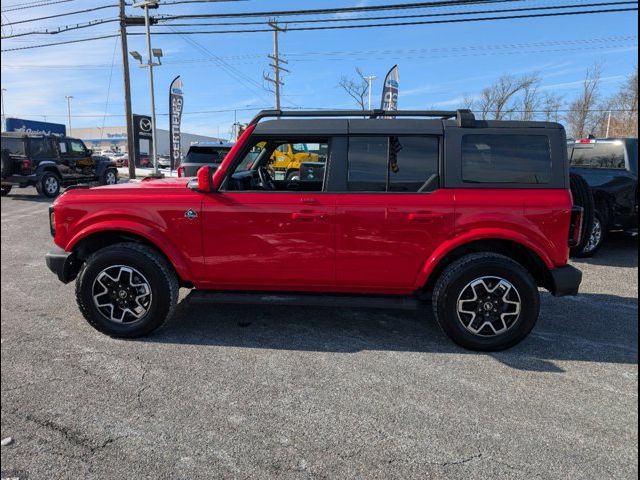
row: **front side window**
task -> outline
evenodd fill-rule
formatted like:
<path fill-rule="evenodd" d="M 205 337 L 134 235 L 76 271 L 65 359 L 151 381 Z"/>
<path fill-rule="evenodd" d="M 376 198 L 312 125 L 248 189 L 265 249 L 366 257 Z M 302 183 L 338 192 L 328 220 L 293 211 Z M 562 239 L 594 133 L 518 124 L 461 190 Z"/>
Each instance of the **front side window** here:
<path fill-rule="evenodd" d="M 625 169 L 625 147 L 622 141 L 588 144 L 575 144 L 571 156 L 571 165 L 579 167 L 619 169 Z"/>
<path fill-rule="evenodd" d="M 85 154 L 86 152 L 85 145 L 81 142 L 76 140 L 72 140 L 68 143 L 70 143 L 70 148 L 72 153 L 75 154 Z"/>
<path fill-rule="evenodd" d="M 472 134 L 462 136 L 462 181 L 467 183 L 545 184 L 550 182 L 552 162 L 550 144 L 547 136 L 541 135 L 507 135 L 485 134 Z"/>
<path fill-rule="evenodd" d="M 328 139 L 315 139 L 307 141 L 293 141 L 260 138 L 256 138 L 241 160 L 236 164 L 225 186 L 225 190 L 246 191 L 262 190 L 269 191 L 320 191 L 324 190 L 325 174 L 325 163 L 311 148 L 328 152 L 329 148 Z M 294 152 L 306 154 L 284 162 L 278 161 L 277 154 L 289 152 L 290 147 Z"/>
<path fill-rule="evenodd" d="M 437 137 L 415 136 L 393 136 L 389 137 L 353 137 L 349 138 L 348 169 L 348 190 L 366 192 L 420 192 L 427 182 L 438 173 L 438 166 L 439 150 Z"/>

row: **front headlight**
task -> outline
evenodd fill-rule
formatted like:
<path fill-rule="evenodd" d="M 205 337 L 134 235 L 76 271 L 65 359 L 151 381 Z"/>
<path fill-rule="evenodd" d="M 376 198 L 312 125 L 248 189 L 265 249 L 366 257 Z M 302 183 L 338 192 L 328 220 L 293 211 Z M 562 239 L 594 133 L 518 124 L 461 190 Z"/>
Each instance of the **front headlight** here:
<path fill-rule="evenodd" d="M 55 236 L 55 218 L 54 207 L 50 205 L 49 210 L 49 214 L 50 232 L 52 236 Z"/>

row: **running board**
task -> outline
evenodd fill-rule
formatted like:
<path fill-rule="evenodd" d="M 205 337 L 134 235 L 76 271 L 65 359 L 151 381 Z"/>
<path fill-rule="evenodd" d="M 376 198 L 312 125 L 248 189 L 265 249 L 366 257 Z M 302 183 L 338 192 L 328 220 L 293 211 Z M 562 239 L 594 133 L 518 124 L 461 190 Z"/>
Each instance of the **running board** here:
<path fill-rule="evenodd" d="M 193 290 L 187 297 L 191 302 L 203 303 L 269 305 L 310 306 L 327 307 L 364 308 L 398 309 L 405 310 L 416 310 L 421 303 L 417 298 L 401 296 L 326 295 L 294 293 L 261 292 L 257 293 L 209 291 L 201 290 Z"/>

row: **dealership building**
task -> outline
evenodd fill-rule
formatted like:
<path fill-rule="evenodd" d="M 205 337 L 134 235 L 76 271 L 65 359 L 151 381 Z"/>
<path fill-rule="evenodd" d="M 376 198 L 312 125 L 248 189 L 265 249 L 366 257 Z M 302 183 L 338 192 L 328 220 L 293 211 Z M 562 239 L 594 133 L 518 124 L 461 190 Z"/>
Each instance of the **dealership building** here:
<path fill-rule="evenodd" d="M 97 150 L 103 150 L 112 149 L 122 151 L 127 151 L 127 135 L 125 126 L 113 126 L 114 127 L 73 128 L 69 135 L 73 137 L 82 139 L 88 147 Z M 183 154 L 186 154 L 190 145 L 197 142 L 207 141 L 208 142 L 225 141 L 214 137 L 191 134 L 185 132 L 181 132 L 181 150 Z M 157 129 L 157 154 L 162 155 L 169 155 L 169 130 Z M 141 152 L 149 153 L 142 144 L 141 146 Z"/>

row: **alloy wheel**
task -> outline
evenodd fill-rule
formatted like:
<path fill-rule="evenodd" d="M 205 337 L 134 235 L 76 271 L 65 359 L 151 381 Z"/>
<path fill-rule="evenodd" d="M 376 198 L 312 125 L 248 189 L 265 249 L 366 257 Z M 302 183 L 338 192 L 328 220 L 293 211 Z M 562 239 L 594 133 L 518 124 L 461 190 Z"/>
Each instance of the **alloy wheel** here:
<path fill-rule="evenodd" d="M 118 323 L 133 323 L 141 319 L 150 310 L 152 299 L 151 287 L 148 280 L 137 270 L 131 267 L 123 265 L 117 265 L 105 268 L 96 277 L 93 283 L 92 290 L 93 301 L 99 312 L 108 320 Z"/>
<path fill-rule="evenodd" d="M 519 319 L 522 307 L 521 297 L 515 286 L 504 278 L 492 276 L 484 276 L 469 282 L 462 290 L 457 301 L 457 317 L 466 330 L 477 336 L 489 337 L 503 334 L 515 325 Z"/>

